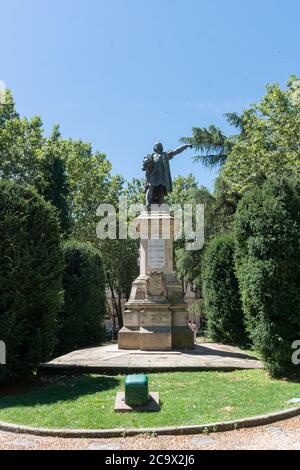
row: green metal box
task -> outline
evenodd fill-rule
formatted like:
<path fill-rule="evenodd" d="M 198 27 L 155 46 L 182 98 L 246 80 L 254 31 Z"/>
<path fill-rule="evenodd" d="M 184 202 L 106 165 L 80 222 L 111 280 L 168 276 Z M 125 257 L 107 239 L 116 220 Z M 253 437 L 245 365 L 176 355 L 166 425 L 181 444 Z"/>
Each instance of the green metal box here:
<path fill-rule="evenodd" d="M 125 403 L 130 406 L 138 406 L 147 404 L 149 400 L 148 377 L 143 374 L 136 374 L 132 375 L 127 375 L 125 382 Z"/>

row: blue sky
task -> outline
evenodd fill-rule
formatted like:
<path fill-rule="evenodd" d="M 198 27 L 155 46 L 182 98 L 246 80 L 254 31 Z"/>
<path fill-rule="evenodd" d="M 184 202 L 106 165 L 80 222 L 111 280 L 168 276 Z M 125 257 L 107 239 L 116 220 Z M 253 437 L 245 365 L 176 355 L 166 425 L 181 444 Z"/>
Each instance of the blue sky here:
<path fill-rule="evenodd" d="M 50 0 L 0 0 L 1 50 L 0 77 L 13 92 L 19 112 L 29 117 L 37 114 L 41 115 L 47 134 L 55 123 L 59 123 L 64 136 L 90 141 L 96 149 L 106 153 L 113 166 L 114 173 L 122 173 L 126 178 L 141 177 L 141 161 L 144 155 L 150 152 L 155 141 L 160 139 L 167 149 L 176 147 L 180 137 L 190 135 L 191 126 L 202 127 L 213 123 L 230 132 L 223 116 L 224 112 L 239 111 L 261 98 L 266 82 L 277 82 L 284 85 L 290 74 L 299 72 L 299 30 L 300 0 Z M 192 161 L 193 152 L 188 151 L 172 161 L 172 175 L 194 173 L 200 183 L 212 188 L 215 173 Z"/>

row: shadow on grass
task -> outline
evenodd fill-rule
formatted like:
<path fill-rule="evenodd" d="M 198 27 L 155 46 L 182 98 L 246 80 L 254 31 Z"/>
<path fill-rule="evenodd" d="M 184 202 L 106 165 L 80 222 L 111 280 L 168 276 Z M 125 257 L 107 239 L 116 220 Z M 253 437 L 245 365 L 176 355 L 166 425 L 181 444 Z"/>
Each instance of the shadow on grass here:
<path fill-rule="evenodd" d="M 0 409 L 22 406 L 21 407 L 53 404 L 62 401 L 71 401 L 81 397 L 105 391 L 120 386 L 120 379 L 112 377 L 108 377 L 102 376 L 98 377 L 90 376 L 79 376 L 81 377 L 65 378 L 61 378 L 59 382 L 46 386 L 34 387 L 31 391 L 21 395 L 14 395 L 2 396 L 0 399 Z"/>
<path fill-rule="evenodd" d="M 36 375 L 35 377 L 32 373 L 31 375 L 19 378 L 12 378 L 8 380 L 4 381 L 0 381 L 0 399 L 5 396 L 23 394 L 27 392 L 32 390 L 37 383 Z"/>
<path fill-rule="evenodd" d="M 299 384 L 300 384 L 300 372 L 296 374 L 292 374 L 291 376 L 277 376 L 273 377 L 273 380 L 276 380 L 280 382 L 284 381 L 288 383 Z"/>

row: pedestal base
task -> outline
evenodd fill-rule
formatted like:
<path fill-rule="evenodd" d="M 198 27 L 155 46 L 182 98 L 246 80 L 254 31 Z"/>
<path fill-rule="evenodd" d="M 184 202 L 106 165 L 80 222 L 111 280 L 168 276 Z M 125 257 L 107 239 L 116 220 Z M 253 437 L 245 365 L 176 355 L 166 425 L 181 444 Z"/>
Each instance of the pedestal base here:
<path fill-rule="evenodd" d="M 138 219 L 140 230 L 147 238 L 141 237 L 140 254 L 140 275 L 133 283 L 130 298 L 126 305 L 126 309 L 124 313 L 124 325 L 118 336 L 118 343 L 119 349 L 150 351 L 169 351 L 173 349 L 192 349 L 194 345 L 194 335 L 188 325 L 188 314 L 187 307 L 183 299 L 181 286 L 173 270 L 173 251 L 174 219 L 167 212 L 159 212 L 145 213 Z M 147 239 L 149 233 L 151 237 Z"/>
<path fill-rule="evenodd" d="M 179 327 L 172 329 L 168 332 L 163 333 L 154 329 L 148 330 L 143 329 L 140 331 L 133 331 L 128 328 L 124 327 L 120 331 L 118 337 L 118 348 L 126 350 L 157 351 L 170 351 L 175 349 L 180 350 L 189 350 L 194 348 L 194 336 L 192 331 L 187 327 Z"/>
<path fill-rule="evenodd" d="M 119 331 L 118 336 L 118 347 L 119 349 L 130 350 L 139 350 L 140 348 L 140 330 L 136 331 L 132 329 L 125 327 L 124 327 Z"/>
<path fill-rule="evenodd" d="M 182 297 L 180 284 L 175 276 L 166 276 L 162 274 L 160 281 L 156 272 L 155 274 L 138 278 L 134 281 L 132 295 L 126 305 L 126 309 L 124 313 L 124 326 L 120 331 L 118 337 L 118 343 L 119 349 L 123 349 L 149 351 L 169 351 L 173 349 L 192 349 L 194 346 L 194 335 L 188 325 L 188 313 L 186 304 L 180 296 Z M 156 297 L 149 295 L 149 288 L 153 287 L 153 283 L 158 286 L 160 282 L 165 285 L 165 292 L 170 292 L 171 301 L 166 295 Z M 171 295 L 175 291 L 176 295 Z M 137 292 L 139 298 L 136 299 Z"/>

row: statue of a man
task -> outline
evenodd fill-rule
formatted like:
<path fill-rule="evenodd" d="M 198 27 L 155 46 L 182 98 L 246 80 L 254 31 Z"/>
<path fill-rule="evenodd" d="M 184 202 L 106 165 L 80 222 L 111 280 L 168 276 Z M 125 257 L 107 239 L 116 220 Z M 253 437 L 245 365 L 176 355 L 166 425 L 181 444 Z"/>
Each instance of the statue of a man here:
<path fill-rule="evenodd" d="M 145 185 L 146 203 L 147 210 L 151 210 L 151 204 L 157 204 L 162 205 L 165 195 L 172 191 L 172 181 L 169 162 L 173 157 L 179 154 L 188 148 L 192 148 L 192 144 L 186 144 L 171 151 L 164 152 L 162 143 L 158 142 L 153 146 L 154 153 L 147 155 L 144 159 L 142 168 L 146 173 Z"/>

